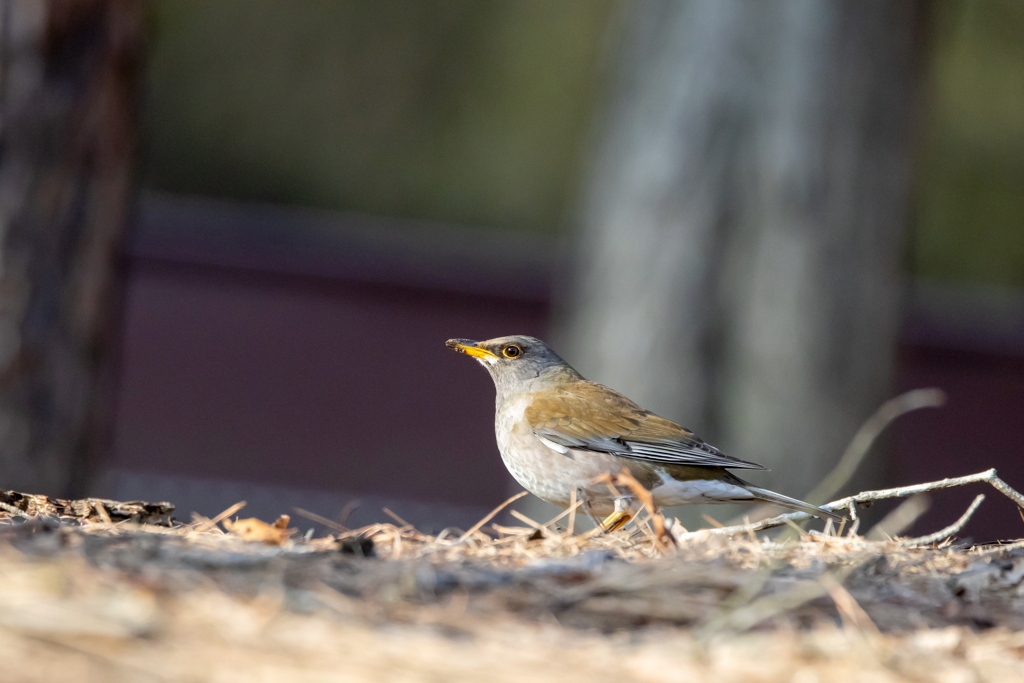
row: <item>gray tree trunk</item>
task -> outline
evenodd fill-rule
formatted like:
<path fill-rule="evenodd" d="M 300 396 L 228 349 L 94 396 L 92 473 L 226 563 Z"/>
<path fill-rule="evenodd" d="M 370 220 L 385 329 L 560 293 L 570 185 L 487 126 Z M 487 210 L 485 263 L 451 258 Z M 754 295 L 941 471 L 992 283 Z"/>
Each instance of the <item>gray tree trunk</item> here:
<path fill-rule="evenodd" d="M 582 207 L 575 262 L 555 338 L 560 350 L 588 377 L 615 387 L 654 411 L 683 423 L 738 457 L 761 462 L 773 470 L 756 481 L 790 495 L 804 495 L 831 469 L 859 424 L 888 396 L 900 310 L 900 259 L 905 220 L 919 20 L 915 3 L 884 0 L 646 0 L 632 4 L 619 77 L 599 140 Z"/>
<path fill-rule="evenodd" d="M 132 193 L 137 136 L 137 95 L 143 31 L 141 4 L 135 0 L 4 0 L 0 6 L 0 425 L 0 487 L 63 496 L 81 494 L 93 474 L 96 457 L 104 445 L 110 360 L 120 296 L 117 255 Z"/>

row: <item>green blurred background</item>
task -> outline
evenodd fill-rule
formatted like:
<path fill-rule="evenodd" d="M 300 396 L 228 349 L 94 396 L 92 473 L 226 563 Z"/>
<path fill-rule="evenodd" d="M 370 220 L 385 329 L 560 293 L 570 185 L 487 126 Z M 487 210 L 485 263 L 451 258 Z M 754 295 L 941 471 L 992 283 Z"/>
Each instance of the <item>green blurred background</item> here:
<path fill-rule="evenodd" d="M 589 131 L 616 36 L 616 6 L 607 0 L 501 2 L 490 0 L 355 3 L 163 0 L 151 4 L 153 39 L 148 70 L 145 121 L 145 184 L 153 189 L 453 222 L 469 226 L 554 234 L 564 230 L 575 199 Z M 943 0 L 933 5 L 912 229 L 907 261 L 910 274 L 923 278 L 1021 287 L 1024 277 L 1024 4 L 1013 0 Z"/>
<path fill-rule="evenodd" d="M 921 144 L 909 271 L 918 277 L 1024 287 L 1024 4 L 1013 0 L 946 0 L 935 3 L 924 130 Z"/>
<path fill-rule="evenodd" d="M 214 3 L 166 1 L 152 4 L 154 37 L 148 77 L 146 181 L 150 188 L 436 220 L 478 226 L 551 233 L 561 229 L 579 166 L 587 120 L 594 105 L 599 60 L 612 6 L 607 0 L 514 3 L 472 0 L 331 3 L 234 0 Z"/>

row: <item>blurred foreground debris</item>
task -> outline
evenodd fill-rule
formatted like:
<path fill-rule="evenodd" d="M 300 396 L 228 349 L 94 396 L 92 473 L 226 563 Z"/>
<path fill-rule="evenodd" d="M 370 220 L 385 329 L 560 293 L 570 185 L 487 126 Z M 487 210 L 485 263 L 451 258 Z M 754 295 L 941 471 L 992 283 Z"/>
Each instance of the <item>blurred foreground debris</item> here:
<path fill-rule="evenodd" d="M 909 546 L 901 539 L 787 529 L 777 538 L 676 532 L 674 544 L 659 543 L 642 518 L 614 534 L 571 533 L 572 520 L 511 526 L 490 522 L 464 532 L 426 536 L 409 525 L 378 524 L 316 538 L 297 534 L 286 515 L 274 523 L 229 519 L 242 503 L 211 519 L 196 515 L 190 524 L 168 522 L 170 504 L 64 501 L 4 492 L 0 524 L 0 665 L 11 676 L 75 673 L 80 681 L 109 680 L 112 670 L 127 680 L 221 680 L 249 676 L 272 668 L 281 680 L 437 680 L 510 680 L 619 675 L 625 680 L 675 680 L 714 675 L 717 680 L 789 680 L 803 670 L 841 682 L 873 673 L 875 680 L 1024 680 L 1024 542 L 990 546 Z"/>

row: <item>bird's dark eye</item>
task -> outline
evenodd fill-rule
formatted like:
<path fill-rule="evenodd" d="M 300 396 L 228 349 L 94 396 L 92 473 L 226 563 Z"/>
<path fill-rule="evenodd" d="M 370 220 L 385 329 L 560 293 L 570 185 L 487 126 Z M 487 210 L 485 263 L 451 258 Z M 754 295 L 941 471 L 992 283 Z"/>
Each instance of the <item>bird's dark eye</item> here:
<path fill-rule="evenodd" d="M 516 358 L 522 355 L 522 350 L 519 346 L 513 345 L 509 345 L 503 348 L 502 353 L 505 357 L 511 359 Z"/>

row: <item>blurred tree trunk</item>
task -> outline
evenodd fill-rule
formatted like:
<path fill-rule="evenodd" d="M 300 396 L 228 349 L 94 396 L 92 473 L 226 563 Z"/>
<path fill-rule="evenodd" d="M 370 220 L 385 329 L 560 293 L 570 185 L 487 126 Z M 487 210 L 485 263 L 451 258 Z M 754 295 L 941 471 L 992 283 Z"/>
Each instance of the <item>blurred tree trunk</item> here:
<path fill-rule="evenodd" d="M 891 367 L 899 320 L 901 251 L 906 212 L 919 21 L 916 3 L 881 0 L 777 0 L 755 3 L 738 0 L 645 0 L 634 4 L 625 25 L 623 57 L 583 202 L 574 268 L 557 337 L 560 349 L 589 377 L 620 389 L 646 406 L 716 441 L 727 452 L 771 467 L 757 482 L 792 495 L 805 495 L 832 467 L 858 426 L 889 394 Z"/>
<path fill-rule="evenodd" d="M 0 488 L 59 495 L 81 494 L 93 476 L 95 459 L 105 445 L 111 357 L 121 288 L 116 259 L 133 189 L 135 156 L 138 133 L 137 97 L 143 30 L 141 3 L 136 0 L 4 0 L 0 6 L 0 290 Z"/>

